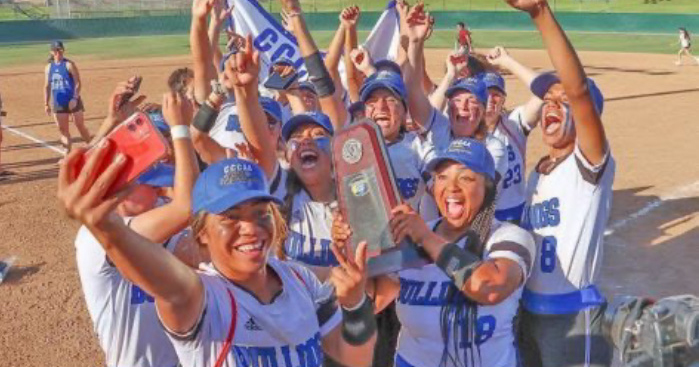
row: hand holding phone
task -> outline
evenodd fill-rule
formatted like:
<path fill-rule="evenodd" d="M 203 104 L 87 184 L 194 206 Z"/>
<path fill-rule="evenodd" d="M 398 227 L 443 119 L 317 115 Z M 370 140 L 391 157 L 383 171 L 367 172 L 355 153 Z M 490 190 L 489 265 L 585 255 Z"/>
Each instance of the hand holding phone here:
<path fill-rule="evenodd" d="M 132 90 L 127 92 L 123 94 L 118 104 L 117 105 L 117 110 L 120 109 L 139 91 L 142 80 L 142 76 L 133 76 L 128 82 L 133 84 Z"/>
<path fill-rule="evenodd" d="M 105 170 L 119 152 L 126 158 L 126 162 L 119 176 L 108 190 L 105 196 L 113 195 L 128 185 L 144 172 L 164 158 L 167 152 L 167 143 L 147 115 L 141 112 L 137 112 L 116 127 L 104 138 L 111 142 L 112 148 L 102 161 L 102 165 L 97 169 L 98 175 Z M 96 151 L 97 147 L 93 147 L 85 153 L 82 160 L 78 165 L 80 171 L 88 158 Z"/>
<path fill-rule="evenodd" d="M 274 70 L 268 77 L 264 84 L 265 88 L 276 90 L 287 90 L 298 78 L 298 73 L 295 71 L 285 76 L 279 72 Z"/>

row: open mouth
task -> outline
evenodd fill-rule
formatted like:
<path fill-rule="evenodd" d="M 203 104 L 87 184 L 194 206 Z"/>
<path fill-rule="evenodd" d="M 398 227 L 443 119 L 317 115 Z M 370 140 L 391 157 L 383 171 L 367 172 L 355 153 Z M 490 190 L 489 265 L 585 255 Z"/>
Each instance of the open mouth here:
<path fill-rule="evenodd" d="M 319 157 L 317 153 L 311 149 L 303 149 L 299 154 L 299 156 L 301 163 L 302 168 L 307 169 L 315 167 L 318 161 Z"/>
<path fill-rule="evenodd" d="M 449 219 L 457 219 L 461 218 L 465 211 L 465 202 L 463 199 L 454 197 L 447 197 L 445 201 L 446 214 Z"/>
<path fill-rule="evenodd" d="M 260 254 L 263 250 L 264 246 L 263 242 L 257 242 L 253 243 L 249 243 L 236 246 L 234 248 L 235 251 L 246 254 L 247 255 L 253 255 Z"/>
<path fill-rule="evenodd" d="M 558 114 L 551 112 L 547 112 L 544 117 L 544 132 L 549 135 L 555 133 L 559 130 L 562 125 L 562 118 Z"/>

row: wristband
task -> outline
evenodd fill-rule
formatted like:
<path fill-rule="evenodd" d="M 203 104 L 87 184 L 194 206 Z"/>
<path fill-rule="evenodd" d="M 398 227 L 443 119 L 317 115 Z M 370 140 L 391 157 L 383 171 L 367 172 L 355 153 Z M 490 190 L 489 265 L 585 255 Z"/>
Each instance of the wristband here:
<path fill-rule="evenodd" d="M 216 119 L 218 115 L 218 111 L 211 107 L 207 102 L 202 103 L 193 120 L 192 125 L 199 130 L 207 134 L 213 127 L 215 123 Z"/>
<path fill-rule="evenodd" d="M 180 139 L 191 139 L 191 135 L 190 131 L 189 126 L 185 125 L 177 125 L 170 128 L 170 134 L 173 140 Z"/>
<path fill-rule="evenodd" d="M 450 243 L 445 246 L 440 253 L 438 258 L 435 263 L 440 269 L 444 271 L 449 278 L 455 283 L 459 290 L 463 289 L 465 283 L 469 279 L 473 272 L 482 262 L 480 258 L 474 254 L 457 246 L 456 244 Z"/>
<path fill-rule="evenodd" d="M 335 86 L 320 53 L 316 51 L 316 52 L 303 58 L 309 75 L 309 79 L 314 85 L 319 97 L 325 97 L 333 95 L 335 91 Z"/>
<path fill-rule="evenodd" d="M 363 345 L 376 333 L 377 327 L 376 320 L 374 315 L 372 303 L 365 294 L 363 299 L 358 306 L 348 309 L 342 307 L 343 318 L 342 325 L 342 335 L 345 341 L 349 344 L 355 346 Z"/>

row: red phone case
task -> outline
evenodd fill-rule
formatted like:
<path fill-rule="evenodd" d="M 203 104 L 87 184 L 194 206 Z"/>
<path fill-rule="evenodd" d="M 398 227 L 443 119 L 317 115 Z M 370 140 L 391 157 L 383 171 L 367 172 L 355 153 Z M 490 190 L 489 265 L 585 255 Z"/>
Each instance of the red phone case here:
<path fill-rule="evenodd" d="M 137 112 L 112 130 L 106 137 L 114 146 L 107 155 L 98 171 L 103 172 L 112 161 L 113 157 L 119 152 L 127 157 L 127 162 L 120 175 L 108 190 L 106 196 L 111 196 L 132 182 L 139 176 L 167 155 L 167 142 L 146 114 Z M 96 148 L 91 148 L 85 155 L 85 162 Z"/>

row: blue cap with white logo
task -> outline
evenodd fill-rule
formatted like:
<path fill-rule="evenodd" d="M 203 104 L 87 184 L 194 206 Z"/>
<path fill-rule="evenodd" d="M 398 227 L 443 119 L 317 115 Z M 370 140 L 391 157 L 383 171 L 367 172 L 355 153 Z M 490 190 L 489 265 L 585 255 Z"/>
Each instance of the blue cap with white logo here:
<path fill-rule="evenodd" d="M 166 122 L 162 113 L 163 112 L 157 111 L 159 112 L 148 112 L 147 114 L 151 121 L 160 132 L 164 134 L 169 134 L 170 130 L 169 126 Z"/>
<path fill-rule="evenodd" d="M 561 82 L 558 76 L 552 72 L 547 73 L 542 73 L 532 80 L 530 87 L 531 92 L 540 99 L 543 99 L 547 92 L 553 85 Z M 587 78 L 588 89 L 592 98 L 593 102 L 598 113 L 601 115 L 604 107 L 604 97 L 601 91 L 596 84 L 591 78 Z"/>
<path fill-rule="evenodd" d="M 139 176 L 135 181 L 139 184 L 155 187 L 174 187 L 174 179 L 175 169 L 173 165 L 162 163 L 160 163 L 155 165 L 151 168 Z"/>
<path fill-rule="evenodd" d="M 398 74 L 402 76 L 402 70 L 398 64 L 394 61 L 389 59 L 383 59 L 375 62 L 374 63 L 374 68 L 378 71 L 376 72 L 385 71 L 390 71 Z"/>
<path fill-rule="evenodd" d="M 360 99 L 362 102 L 366 102 L 374 91 L 381 89 L 387 89 L 402 100 L 405 105 L 407 98 L 407 90 L 400 74 L 387 70 L 377 71 L 377 72 L 366 79 L 360 90 Z"/>
<path fill-rule="evenodd" d="M 485 85 L 482 80 L 478 77 L 470 77 L 457 80 L 452 86 L 448 88 L 445 94 L 447 98 L 452 98 L 457 92 L 461 91 L 465 91 L 470 93 L 474 95 L 478 101 L 484 105 L 487 103 L 488 99 L 487 88 L 486 90 Z"/>
<path fill-rule="evenodd" d="M 329 117 L 323 113 L 314 111 L 297 114 L 290 118 L 282 127 L 282 136 L 284 140 L 288 140 L 292 133 L 299 127 L 304 124 L 309 123 L 317 125 L 323 128 L 331 135 L 333 135 L 334 131 L 332 124 Z"/>
<path fill-rule="evenodd" d="M 282 122 L 282 110 L 280 104 L 275 100 L 271 98 L 267 97 L 260 97 L 259 100 L 260 103 L 264 112 L 268 114 L 277 120 L 277 121 Z"/>
<path fill-rule="evenodd" d="M 506 94 L 505 84 L 505 80 L 499 73 L 493 72 L 487 72 L 482 75 L 482 80 L 486 89 L 486 90 L 490 88 L 495 88 L 499 89 L 502 93 Z"/>
<path fill-rule="evenodd" d="M 265 200 L 281 204 L 281 200 L 270 194 L 269 187 L 265 178 L 265 174 L 259 166 L 249 161 L 235 158 L 223 160 L 211 165 L 199 175 L 193 190 L 193 201 L 192 210 L 195 214 L 201 211 L 205 211 L 214 214 L 219 214 L 240 204 L 252 200 Z"/>
<path fill-rule="evenodd" d="M 483 175 L 491 180 L 495 181 L 495 164 L 492 156 L 483 143 L 475 139 L 469 138 L 460 138 L 452 141 L 446 151 L 440 152 L 431 160 L 428 163 L 425 170 L 431 173 L 441 163 L 447 160 L 454 161 L 463 165 L 475 172 Z"/>

